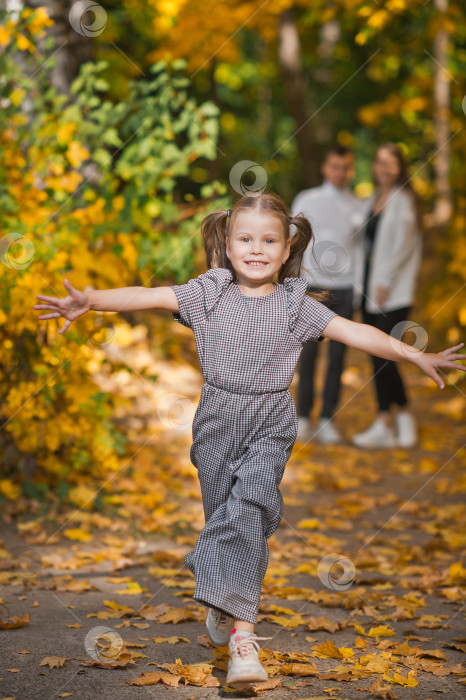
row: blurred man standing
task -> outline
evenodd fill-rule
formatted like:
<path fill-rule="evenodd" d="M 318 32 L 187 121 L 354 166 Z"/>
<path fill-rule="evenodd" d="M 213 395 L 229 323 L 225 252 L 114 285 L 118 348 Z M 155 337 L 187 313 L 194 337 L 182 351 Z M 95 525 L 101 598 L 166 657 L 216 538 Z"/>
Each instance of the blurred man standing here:
<path fill-rule="evenodd" d="M 308 280 L 308 291 L 315 292 L 329 290 L 330 296 L 323 303 L 345 318 L 351 319 L 353 314 L 353 237 L 361 222 L 362 202 L 356 198 L 348 186 L 354 175 L 354 155 L 350 148 L 336 144 L 327 150 L 321 169 L 324 180 L 321 186 L 302 191 L 295 198 L 291 207 L 294 216 L 301 212 L 310 221 L 314 234 L 314 243 L 309 245 L 303 256 L 301 276 Z M 298 414 L 298 440 L 306 441 L 314 437 L 323 444 L 339 444 L 343 437 L 332 419 L 339 400 L 345 350 L 345 344 L 330 340 L 321 412 L 316 431 L 313 431 L 310 415 L 314 404 L 315 392 L 315 368 L 319 347 L 316 341 L 304 344 L 299 363 Z"/>

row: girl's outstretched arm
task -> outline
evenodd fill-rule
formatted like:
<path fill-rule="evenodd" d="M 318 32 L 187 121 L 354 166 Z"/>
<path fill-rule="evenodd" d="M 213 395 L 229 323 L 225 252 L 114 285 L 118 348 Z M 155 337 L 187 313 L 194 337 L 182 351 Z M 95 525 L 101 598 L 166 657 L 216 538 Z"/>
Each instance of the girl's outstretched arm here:
<path fill-rule="evenodd" d="M 455 363 L 459 360 L 466 360 L 466 355 L 455 352 L 464 346 L 463 342 L 455 346 L 444 350 L 438 353 L 427 353 L 401 341 L 394 337 L 370 325 L 352 321 L 338 315 L 331 319 L 322 332 L 323 336 L 343 343 L 347 345 L 385 359 L 395 361 L 406 361 L 416 365 L 424 372 L 433 379 L 440 388 L 444 389 L 444 383 L 436 369 L 453 369 L 466 371 L 466 367 Z"/>
<path fill-rule="evenodd" d="M 100 311 L 129 311 L 151 309 L 158 309 L 179 312 L 178 302 L 172 287 L 158 287 L 152 288 L 136 286 L 103 290 L 91 290 L 84 293 L 74 288 L 65 277 L 63 284 L 70 294 L 65 298 L 37 295 L 37 298 L 47 303 L 34 305 L 34 309 L 39 310 L 48 309 L 51 313 L 37 317 L 41 320 L 63 317 L 67 320 L 58 334 L 64 334 L 73 321 L 91 310 Z"/>

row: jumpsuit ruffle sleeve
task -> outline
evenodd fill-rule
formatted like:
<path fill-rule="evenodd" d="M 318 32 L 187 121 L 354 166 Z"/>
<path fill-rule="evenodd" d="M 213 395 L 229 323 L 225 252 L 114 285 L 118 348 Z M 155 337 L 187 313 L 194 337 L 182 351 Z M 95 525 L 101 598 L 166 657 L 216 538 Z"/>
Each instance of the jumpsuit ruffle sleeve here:
<path fill-rule="evenodd" d="M 268 540 L 283 519 L 284 505 L 279 486 L 297 436 L 297 418 L 295 405 L 289 387 L 304 343 L 322 339 L 321 334 L 328 322 L 337 314 L 307 294 L 307 281 L 303 278 L 286 278 L 282 284 L 274 283 L 275 291 L 263 296 L 246 296 L 240 290 L 229 268 L 213 268 L 184 284 L 172 286 L 178 300 L 179 312 L 173 312 L 173 318 L 193 330 L 204 381 L 192 426 L 191 461 L 198 471 L 206 524 L 193 549 L 185 557 L 185 563 L 195 576 L 194 599 L 239 619 L 256 623 L 263 581 L 268 561 Z"/>

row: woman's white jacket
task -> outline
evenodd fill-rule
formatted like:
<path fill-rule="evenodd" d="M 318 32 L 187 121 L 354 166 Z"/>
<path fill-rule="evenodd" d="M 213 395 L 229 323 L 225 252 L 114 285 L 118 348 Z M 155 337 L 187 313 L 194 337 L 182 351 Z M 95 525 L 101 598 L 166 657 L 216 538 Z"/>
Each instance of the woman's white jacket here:
<path fill-rule="evenodd" d="M 413 304 L 422 253 L 422 238 L 417 226 L 415 206 L 410 193 L 395 187 L 390 192 L 385 206 L 378 221 L 369 270 L 367 289 L 366 310 L 376 314 Z M 357 308 L 361 305 L 364 274 L 365 246 L 365 225 L 377 196 L 375 191 L 364 203 L 362 218 L 363 223 L 355 237 L 354 260 L 354 303 Z M 376 303 L 376 290 L 379 286 L 388 289 L 388 298 L 382 309 Z"/>

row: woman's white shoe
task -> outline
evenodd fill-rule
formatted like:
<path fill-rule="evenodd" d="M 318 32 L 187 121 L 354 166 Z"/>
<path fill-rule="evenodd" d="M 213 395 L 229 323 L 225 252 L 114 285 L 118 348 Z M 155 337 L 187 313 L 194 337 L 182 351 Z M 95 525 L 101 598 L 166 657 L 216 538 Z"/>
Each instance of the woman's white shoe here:
<path fill-rule="evenodd" d="M 397 443 L 399 447 L 408 448 L 412 448 L 417 444 L 418 438 L 416 420 L 412 414 L 406 411 L 399 411 L 396 417 L 397 433 Z"/>
<path fill-rule="evenodd" d="M 340 444 L 343 440 L 342 435 L 331 418 L 320 418 L 318 422 L 318 429 L 315 437 L 318 442 L 325 445 L 333 445 Z"/>
<path fill-rule="evenodd" d="M 300 442 L 307 442 L 314 437 L 311 423 L 309 419 L 305 417 L 298 416 L 298 425 L 297 436 L 296 440 Z"/>
<path fill-rule="evenodd" d="M 384 448 L 393 448 L 397 446 L 397 442 L 393 431 L 381 418 L 377 418 L 367 430 L 353 436 L 352 443 L 358 447 L 379 449 Z"/>

